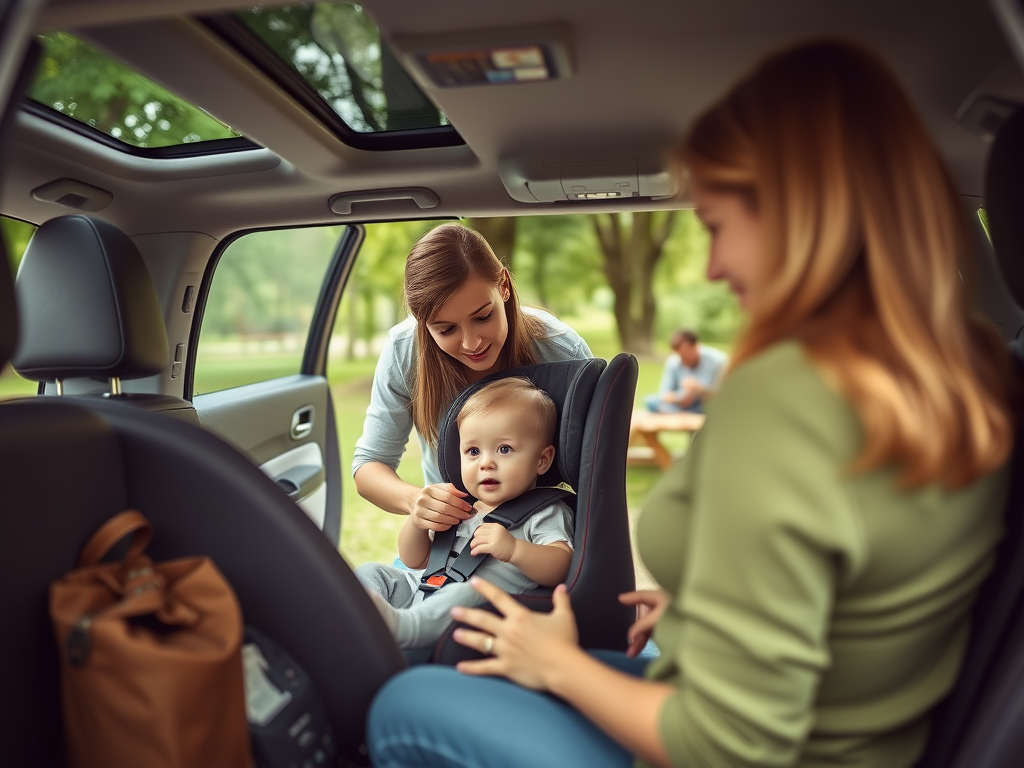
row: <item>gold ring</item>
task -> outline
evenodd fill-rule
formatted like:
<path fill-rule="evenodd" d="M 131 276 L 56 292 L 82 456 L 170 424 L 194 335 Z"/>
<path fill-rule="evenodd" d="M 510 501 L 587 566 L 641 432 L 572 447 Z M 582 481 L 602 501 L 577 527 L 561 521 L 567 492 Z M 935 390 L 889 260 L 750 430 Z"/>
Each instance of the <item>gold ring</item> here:
<path fill-rule="evenodd" d="M 494 640 L 493 636 L 487 636 L 484 642 L 483 653 L 489 656 L 492 652 L 493 644 Z"/>

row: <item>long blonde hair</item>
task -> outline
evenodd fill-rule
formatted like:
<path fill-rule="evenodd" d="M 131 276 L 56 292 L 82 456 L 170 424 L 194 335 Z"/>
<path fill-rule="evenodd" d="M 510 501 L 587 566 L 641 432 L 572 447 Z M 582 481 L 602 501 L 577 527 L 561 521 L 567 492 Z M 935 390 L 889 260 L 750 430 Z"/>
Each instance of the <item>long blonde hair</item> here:
<path fill-rule="evenodd" d="M 709 189 L 740 193 L 756 211 L 762 231 L 761 280 L 733 358 L 734 368 L 781 339 L 798 339 L 821 372 L 853 402 L 864 432 L 864 449 L 851 468 L 856 472 L 893 463 L 901 468 L 901 482 L 906 488 L 940 480 L 949 489 L 962 486 L 1002 465 L 1012 448 L 1009 365 L 1004 346 L 988 323 L 969 314 L 961 275 L 972 251 L 965 221 L 950 179 L 932 141 L 895 78 L 877 57 L 848 42 L 824 41 L 802 44 L 767 59 L 697 120 L 681 148 L 679 159 L 694 180 Z"/>
<path fill-rule="evenodd" d="M 493 285 L 500 285 L 506 269 L 495 255 L 483 236 L 476 231 L 457 224 L 443 224 L 427 232 L 413 245 L 406 264 L 404 282 L 406 306 L 417 321 L 417 372 L 411 404 L 414 426 L 433 446 L 437 441 L 437 431 L 443 410 L 467 384 L 461 364 L 440 349 L 430 334 L 427 325 L 446 302 L 474 275 Z M 543 322 L 522 312 L 514 282 L 509 274 L 509 297 L 504 303 L 509 332 L 496 362 L 499 371 L 537 362 L 532 342 L 543 334 Z"/>

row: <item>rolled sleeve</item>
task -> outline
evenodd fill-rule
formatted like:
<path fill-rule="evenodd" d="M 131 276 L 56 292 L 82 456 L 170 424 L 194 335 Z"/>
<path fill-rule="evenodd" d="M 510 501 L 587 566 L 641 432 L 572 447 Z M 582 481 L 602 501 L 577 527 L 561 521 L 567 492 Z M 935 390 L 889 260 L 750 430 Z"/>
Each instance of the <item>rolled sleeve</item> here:
<path fill-rule="evenodd" d="M 568 544 L 572 548 L 574 533 L 574 528 L 571 509 L 563 503 L 559 502 L 536 512 L 530 516 L 522 529 L 522 535 L 518 537 L 538 545 L 545 545 L 563 542 Z M 517 531 L 513 530 L 513 536 Z"/>

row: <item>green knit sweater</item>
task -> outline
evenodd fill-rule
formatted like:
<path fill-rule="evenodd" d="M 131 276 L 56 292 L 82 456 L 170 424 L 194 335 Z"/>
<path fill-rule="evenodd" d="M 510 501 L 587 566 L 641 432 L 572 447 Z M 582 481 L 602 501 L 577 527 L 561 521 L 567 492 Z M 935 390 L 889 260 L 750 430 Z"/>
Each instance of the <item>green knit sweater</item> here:
<path fill-rule="evenodd" d="M 1005 469 L 954 492 L 935 485 L 900 491 L 894 467 L 853 475 L 846 470 L 861 451 L 863 435 L 851 403 L 827 386 L 795 341 L 774 346 L 731 373 L 709 408 L 706 425 L 685 457 L 670 468 L 650 496 L 638 525 L 638 547 L 644 562 L 673 599 L 653 633 L 662 655 L 648 667 L 647 676 L 678 687 L 661 711 L 660 731 L 673 765 L 690 767 L 825 766 L 888 768 L 911 766 L 924 749 L 929 709 L 951 688 L 962 660 L 968 628 L 968 612 L 1001 535 L 1007 477 Z"/>

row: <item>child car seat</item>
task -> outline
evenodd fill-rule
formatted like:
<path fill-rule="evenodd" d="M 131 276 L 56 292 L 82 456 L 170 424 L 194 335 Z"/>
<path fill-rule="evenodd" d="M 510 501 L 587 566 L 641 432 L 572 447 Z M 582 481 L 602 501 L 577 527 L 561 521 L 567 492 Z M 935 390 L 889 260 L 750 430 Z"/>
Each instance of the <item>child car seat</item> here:
<path fill-rule="evenodd" d="M 458 432 L 456 419 L 465 401 L 483 386 L 498 379 L 513 376 L 525 376 L 551 396 L 558 412 L 556 458 L 551 467 L 538 481 L 538 486 L 553 486 L 566 482 L 576 493 L 563 500 L 575 510 L 574 552 L 566 582 L 576 616 L 581 646 L 588 648 L 625 649 L 626 633 L 635 618 L 634 609 L 619 603 L 617 595 L 636 588 L 625 493 L 625 457 L 639 364 L 632 355 L 620 354 L 609 362 L 597 359 L 545 363 L 499 372 L 472 384 L 457 396 L 439 427 L 438 457 L 441 476 L 463 491 Z M 476 654 L 450 639 L 453 625 L 435 647 L 432 658 L 437 663 L 451 663 Z M 538 588 L 517 596 L 518 601 L 537 611 L 551 609 L 551 589 Z"/>

